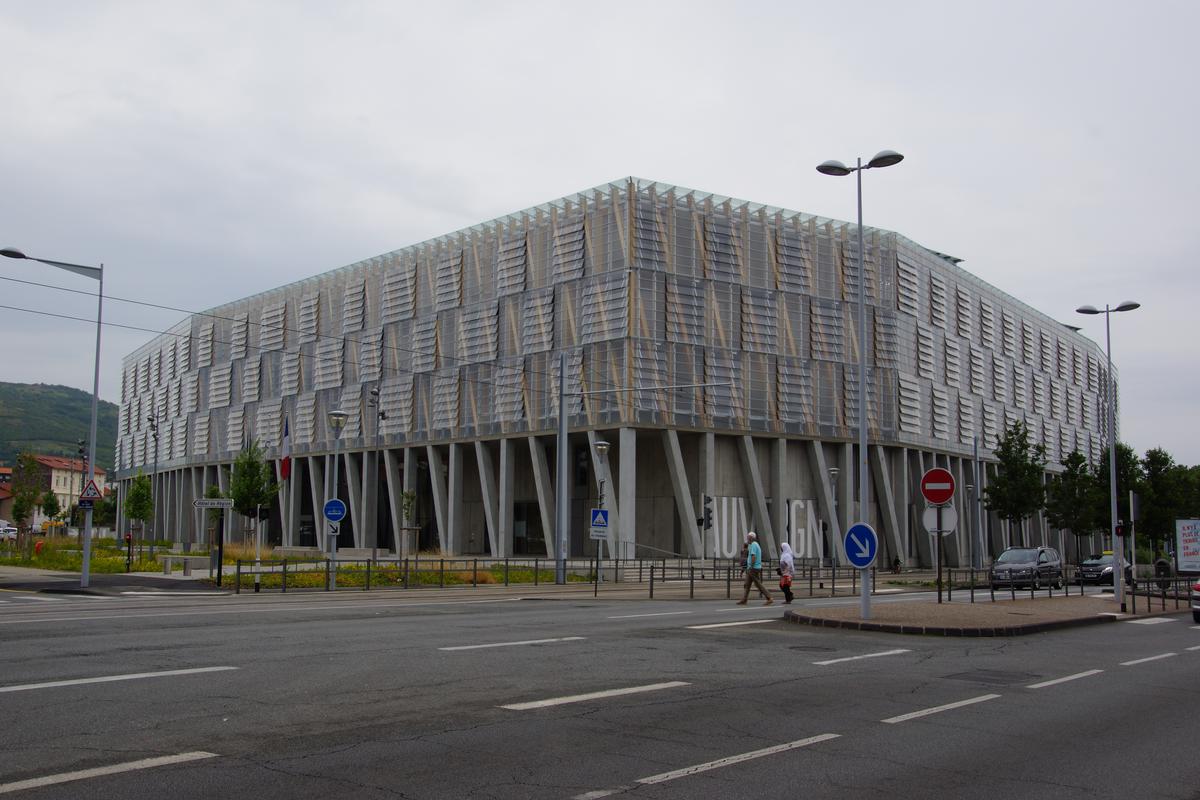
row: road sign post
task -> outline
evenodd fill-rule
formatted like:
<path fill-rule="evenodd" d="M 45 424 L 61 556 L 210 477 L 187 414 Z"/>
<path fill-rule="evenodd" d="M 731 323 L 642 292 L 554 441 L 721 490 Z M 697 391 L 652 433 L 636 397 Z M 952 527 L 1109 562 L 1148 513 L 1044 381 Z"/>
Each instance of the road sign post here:
<path fill-rule="evenodd" d="M 869 570 L 876 560 L 878 549 L 878 537 L 875 531 L 869 524 L 860 522 L 853 525 L 846 532 L 843 542 L 849 563 L 860 570 L 861 590 L 861 615 L 864 620 L 870 619 L 870 581 Z"/>
<path fill-rule="evenodd" d="M 931 505 L 935 507 L 935 528 L 938 532 L 936 539 L 937 580 L 938 603 L 942 603 L 942 533 L 945 529 L 943 519 L 943 508 L 953 497 L 955 489 L 955 481 L 953 475 L 947 470 L 940 468 L 934 468 L 925 472 L 921 479 L 920 486 L 923 497 Z"/>
<path fill-rule="evenodd" d="M 601 578 L 600 572 L 604 542 L 608 539 L 609 529 L 609 523 L 608 510 L 603 508 L 592 508 L 590 512 L 590 522 L 589 535 L 591 539 L 597 542 L 596 566 L 596 583 L 600 582 Z"/>
<path fill-rule="evenodd" d="M 210 574 L 215 571 L 216 584 L 219 588 L 222 584 L 223 542 L 228 512 L 233 506 L 233 500 L 229 498 L 198 498 L 193 500 L 193 509 L 198 510 L 209 510 L 218 509 L 222 510 L 221 521 L 221 526 L 217 545 L 215 567 L 211 559 L 211 548 L 210 551 Z"/>
<path fill-rule="evenodd" d="M 329 586 L 330 591 L 336 589 L 336 578 L 337 566 L 336 562 L 337 544 L 337 537 L 340 530 L 340 521 L 346 516 L 347 510 L 346 504 L 338 498 L 327 500 L 323 508 L 323 515 L 328 524 L 327 535 L 329 552 L 329 556 L 333 562 Z"/>

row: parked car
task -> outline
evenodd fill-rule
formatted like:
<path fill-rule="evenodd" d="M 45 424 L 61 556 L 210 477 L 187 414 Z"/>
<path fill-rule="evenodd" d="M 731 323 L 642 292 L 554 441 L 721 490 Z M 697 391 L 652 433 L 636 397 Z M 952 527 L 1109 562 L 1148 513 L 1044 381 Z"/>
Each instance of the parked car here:
<path fill-rule="evenodd" d="M 1196 623 L 1200 624 L 1200 578 L 1197 578 L 1192 587 L 1192 604 L 1193 618 Z"/>
<path fill-rule="evenodd" d="M 1045 584 L 1061 589 L 1064 585 L 1063 563 L 1059 554 L 1054 548 L 1040 546 L 1038 547 L 1011 547 L 1002 552 L 993 565 L 991 573 L 991 586 L 993 590 L 1004 587 L 1028 586 L 1036 590 Z"/>
<path fill-rule="evenodd" d="M 14 527 L 4 527 L 0 529 L 0 542 L 7 541 L 15 542 L 17 538 L 18 529 Z"/>
<path fill-rule="evenodd" d="M 1113 584 L 1113 556 L 1112 553 L 1094 554 L 1080 564 L 1079 583 L 1108 584 Z"/>

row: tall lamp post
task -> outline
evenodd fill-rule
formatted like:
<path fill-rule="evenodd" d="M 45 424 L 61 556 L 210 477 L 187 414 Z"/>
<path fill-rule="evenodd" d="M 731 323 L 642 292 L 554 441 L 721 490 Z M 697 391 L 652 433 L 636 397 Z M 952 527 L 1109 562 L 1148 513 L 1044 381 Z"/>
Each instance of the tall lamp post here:
<path fill-rule="evenodd" d="M 0 255 L 11 258 L 36 261 L 94 279 L 99 282 L 97 312 L 93 394 L 91 408 L 90 435 L 88 441 L 88 464 L 87 475 L 89 482 L 94 480 L 95 456 L 97 433 L 99 379 L 100 369 L 100 352 L 102 317 L 103 285 L 103 264 L 97 267 L 32 257 L 28 256 L 19 249 L 9 247 L 0 249 Z M 88 588 L 90 581 L 90 566 L 93 508 L 85 508 L 83 552 L 80 584 L 81 588 Z"/>
<path fill-rule="evenodd" d="M 606 463 L 606 456 L 609 450 L 610 446 L 608 442 L 604 440 L 597 440 L 594 446 L 601 466 Z M 597 584 L 603 579 L 600 570 L 600 562 L 602 558 L 604 540 L 597 540 Z M 605 482 L 604 478 L 598 476 L 598 509 L 604 509 L 604 494 Z"/>
<path fill-rule="evenodd" d="M 1106 304 L 1102 310 L 1090 305 L 1081 306 L 1076 309 L 1077 313 L 1088 315 L 1105 315 L 1106 353 L 1108 376 L 1108 420 L 1110 467 L 1110 528 L 1111 540 L 1114 553 L 1114 583 L 1116 595 L 1122 613 L 1126 612 L 1126 603 L 1124 591 L 1124 564 L 1123 543 L 1119 543 L 1117 533 L 1118 522 L 1117 518 L 1116 449 L 1115 417 L 1116 387 L 1112 369 L 1110 319 L 1112 313 L 1131 311 L 1140 307 L 1140 303 L 1127 300 L 1112 308 Z"/>
<path fill-rule="evenodd" d="M 334 460 L 332 482 L 332 497 L 327 497 L 327 501 L 331 499 L 338 499 L 340 487 L 339 482 L 340 478 L 339 471 L 341 440 L 341 432 L 348 416 L 346 411 L 339 409 L 335 409 L 328 412 L 327 418 L 329 426 L 333 430 L 335 442 Z M 337 560 L 337 539 L 336 535 L 331 535 L 327 544 L 332 564 L 332 570 L 330 574 L 330 590 L 336 589 Z"/>
<path fill-rule="evenodd" d="M 816 169 L 823 174 L 834 176 L 846 176 L 852 173 L 857 174 L 858 248 L 858 309 L 859 367 L 858 460 L 859 516 L 866 522 L 868 503 L 867 396 L 866 369 L 867 371 L 865 304 L 866 283 L 862 204 L 862 170 L 887 167 L 897 164 L 905 157 L 896 151 L 884 150 L 878 153 L 864 166 L 860 157 L 855 168 L 849 167 L 839 161 L 831 160 L 818 165 Z M 861 584 L 861 615 L 863 619 L 870 619 L 870 586 L 864 569 Z"/>
<path fill-rule="evenodd" d="M 152 507 L 150 545 L 150 558 L 154 559 L 154 544 L 157 533 L 157 467 L 159 448 L 159 421 L 156 411 L 147 417 L 154 443 L 153 462 L 151 479 L 152 487 Z"/>
<path fill-rule="evenodd" d="M 380 389 L 376 387 L 369 391 L 370 396 L 367 402 L 368 407 L 374 411 L 375 421 L 375 434 L 374 451 L 372 455 L 374 462 L 374 468 L 371 472 L 371 478 L 376 490 L 371 494 L 377 496 L 379 481 L 379 464 L 381 456 L 381 452 L 379 447 L 382 422 L 387 420 L 387 414 L 382 408 L 380 402 Z M 379 544 L 378 500 L 376 496 L 372 512 L 375 528 L 375 537 L 372 552 L 372 560 L 377 559 L 377 552 Z M 396 547 L 397 553 L 399 553 L 399 547 Z"/>

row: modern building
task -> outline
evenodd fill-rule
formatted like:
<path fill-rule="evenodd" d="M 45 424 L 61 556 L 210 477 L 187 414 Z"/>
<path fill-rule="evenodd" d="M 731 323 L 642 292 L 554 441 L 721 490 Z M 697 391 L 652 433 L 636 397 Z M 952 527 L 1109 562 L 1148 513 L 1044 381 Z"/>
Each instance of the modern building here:
<path fill-rule="evenodd" d="M 856 225 L 632 177 L 385 254 L 191 316 L 125 358 L 117 453 L 122 492 L 135 471 L 156 472 L 158 530 L 180 541 L 203 540 L 202 521 L 190 505 L 211 483 L 227 490 L 233 457 L 253 438 L 280 467 L 286 429 L 291 469 L 268 529 L 272 542 L 289 547 L 326 547 L 320 511 L 332 488 L 332 455 L 341 448 L 338 495 L 350 505 L 339 547 L 404 549 L 401 529 L 419 528 L 419 546 L 454 554 L 555 555 L 556 495 L 569 497 L 569 556 L 591 555 L 588 509 L 597 503 L 601 480 L 612 519 L 607 552 L 625 557 L 734 556 L 747 529 L 757 529 L 769 555 L 787 537 L 800 557 L 836 558 L 846 522 L 866 518 L 880 531 L 881 559 L 931 564 L 930 538 L 922 528 L 918 480 L 925 469 L 941 465 L 957 476 L 960 526 L 946 541 L 948 563 L 968 564 L 975 548 L 985 561 L 1019 534 L 993 517 L 974 522 L 968 512 L 973 446 L 985 461 L 1007 424 L 1024 419 L 1053 464 L 1076 448 L 1095 461 L 1107 441 L 1104 357 L 1093 341 L 961 269 L 960 261 L 885 230 L 866 229 L 867 339 L 858 341 Z M 859 347 L 868 348 L 870 508 L 855 508 Z M 568 430 L 568 484 L 558 493 L 555 470 L 561 370 Z M 1072 539 L 1035 518 L 1023 536 L 1071 551 Z M 713 497 L 713 528 L 697 526 L 703 496 Z M 339 443 L 327 412 L 347 412 Z M 404 516 L 405 497 L 416 497 L 411 519 Z"/>

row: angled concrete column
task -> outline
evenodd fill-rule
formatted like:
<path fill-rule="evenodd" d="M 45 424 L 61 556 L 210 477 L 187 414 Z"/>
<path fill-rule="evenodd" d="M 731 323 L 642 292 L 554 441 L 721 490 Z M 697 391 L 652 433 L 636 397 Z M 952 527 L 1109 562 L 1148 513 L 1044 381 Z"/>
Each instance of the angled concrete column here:
<path fill-rule="evenodd" d="M 494 463 L 488 443 L 478 440 L 474 444 L 482 498 L 489 545 L 489 553 L 494 557 L 500 556 L 499 504 Z"/>
<path fill-rule="evenodd" d="M 550 559 L 556 559 L 555 534 L 555 494 L 551 482 L 545 448 L 537 436 L 527 436 L 530 452 L 544 540 L 547 554 Z"/>
<path fill-rule="evenodd" d="M 327 481 L 327 474 L 324 469 L 327 456 L 310 456 L 305 459 L 307 468 L 306 472 L 314 516 L 314 527 L 317 548 L 320 553 L 328 553 L 327 531 L 323 511 L 324 503 L 331 498 Z"/>
<path fill-rule="evenodd" d="M 619 432 L 619 443 L 618 456 L 619 460 L 617 482 L 620 490 L 613 495 L 618 498 L 618 507 L 621 511 L 619 533 L 619 543 L 613 554 L 620 558 L 637 558 L 636 545 L 637 540 L 636 529 L 637 478 L 636 473 L 637 454 L 636 447 L 636 430 L 632 428 L 621 428 Z"/>
<path fill-rule="evenodd" d="M 767 504 L 753 438 L 748 435 L 738 436 L 738 451 L 742 468 L 744 483 L 748 489 L 758 535 L 758 541 L 769 558 L 778 558 L 778 545 Z"/>
<path fill-rule="evenodd" d="M 448 494 L 448 526 L 447 539 L 451 555 L 460 555 L 464 552 L 465 532 L 465 525 L 463 503 L 463 445 L 453 442 L 449 445 Z"/>
<path fill-rule="evenodd" d="M 813 483 L 817 490 L 817 500 L 823 516 L 829 523 L 832 552 L 839 554 L 839 558 L 844 561 L 844 548 L 841 525 L 835 506 L 835 493 L 830 481 L 828 471 L 829 464 L 826 460 L 822 443 L 818 440 L 808 440 L 809 457 L 808 461 L 812 472 Z"/>
<path fill-rule="evenodd" d="M 901 448 L 893 462 L 897 468 L 893 494 L 894 500 L 893 512 L 900 526 L 901 545 L 900 556 L 903 564 L 909 565 L 913 549 L 913 533 L 909 510 L 909 489 L 910 485 L 909 452 L 908 448 Z"/>
<path fill-rule="evenodd" d="M 673 489 L 674 498 L 682 529 L 688 533 L 684 540 L 688 545 L 688 555 L 696 557 L 704 557 L 704 549 L 701 536 L 701 529 L 697 522 L 698 515 L 692 501 L 685 463 L 683 460 L 677 431 L 670 429 L 662 431 L 664 449 Z"/>
<path fill-rule="evenodd" d="M 403 539 L 401 529 L 401 503 L 400 496 L 401 490 L 397 455 L 393 450 L 385 449 L 382 453 L 390 519 L 393 532 L 393 553 L 400 558 L 407 555 L 403 550 Z"/>
<path fill-rule="evenodd" d="M 904 559 L 903 542 L 895 512 L 895 505 L 893 495 L 893 486 L 884 449 L 877 445 L 870 445 L 869 450 L 871 457 L 872 481 L 875 491 L 877 504 L 880 510 L 881 526 L 883 530 L 878 531 L 882 540 L 886 536 L 891 543 L 893 555 Z"/>
<path fill-rule="evenodd" d="M 771 515 L 773 528 L 777 542 L 790 541 L 788 525 L 789 520 L 788 505 L 785 487 L 787 483 L 787 440 L 782 437 L 776 437 L 771 444 L 770 475 L 771 498 Z"/>
<path fill-rule="evenodd" d="M 449 512 L 447 508 L 447 502 L 446 479 L 443 468 L 443 461 L 440 451 L 433 445 L 427 445 L 426 449 L 429 468 L 428 472 L 433 496 L 435 515 L 438 531 L 439 548 L 443 554 L 450 554 L 449 527 Z"/>
<path fill-rule="evenodd" d="M 366 450 L 362 453 L 361 498 L 361 521 L 362 533 L 360 538 L 363 547 L 378 548 L 379 540 L 378 509 L 379 450 Z"/>
<path fill-rule="evenodd" d="M 348 488 L 349 508 L 353 530 L 353 547 L 362 548 L 366 546 L 365 531 L 366 524 L 365 519 L 367 515 L 363 506 L 362 477 L 360 463 L 355 456 L 359 454 L 344 452 L 342 467 L 347 479 Z"/>
<path fill-rule="evenodd" d="M 515 445 L 514 441 L 509 439 L 500 439 L 499 487 L 498 492 L 498 527 L 497 544 L 498 550 L 494 552 L 497 557 L 506 557 L 512 555 L 514 544 Z"/>

